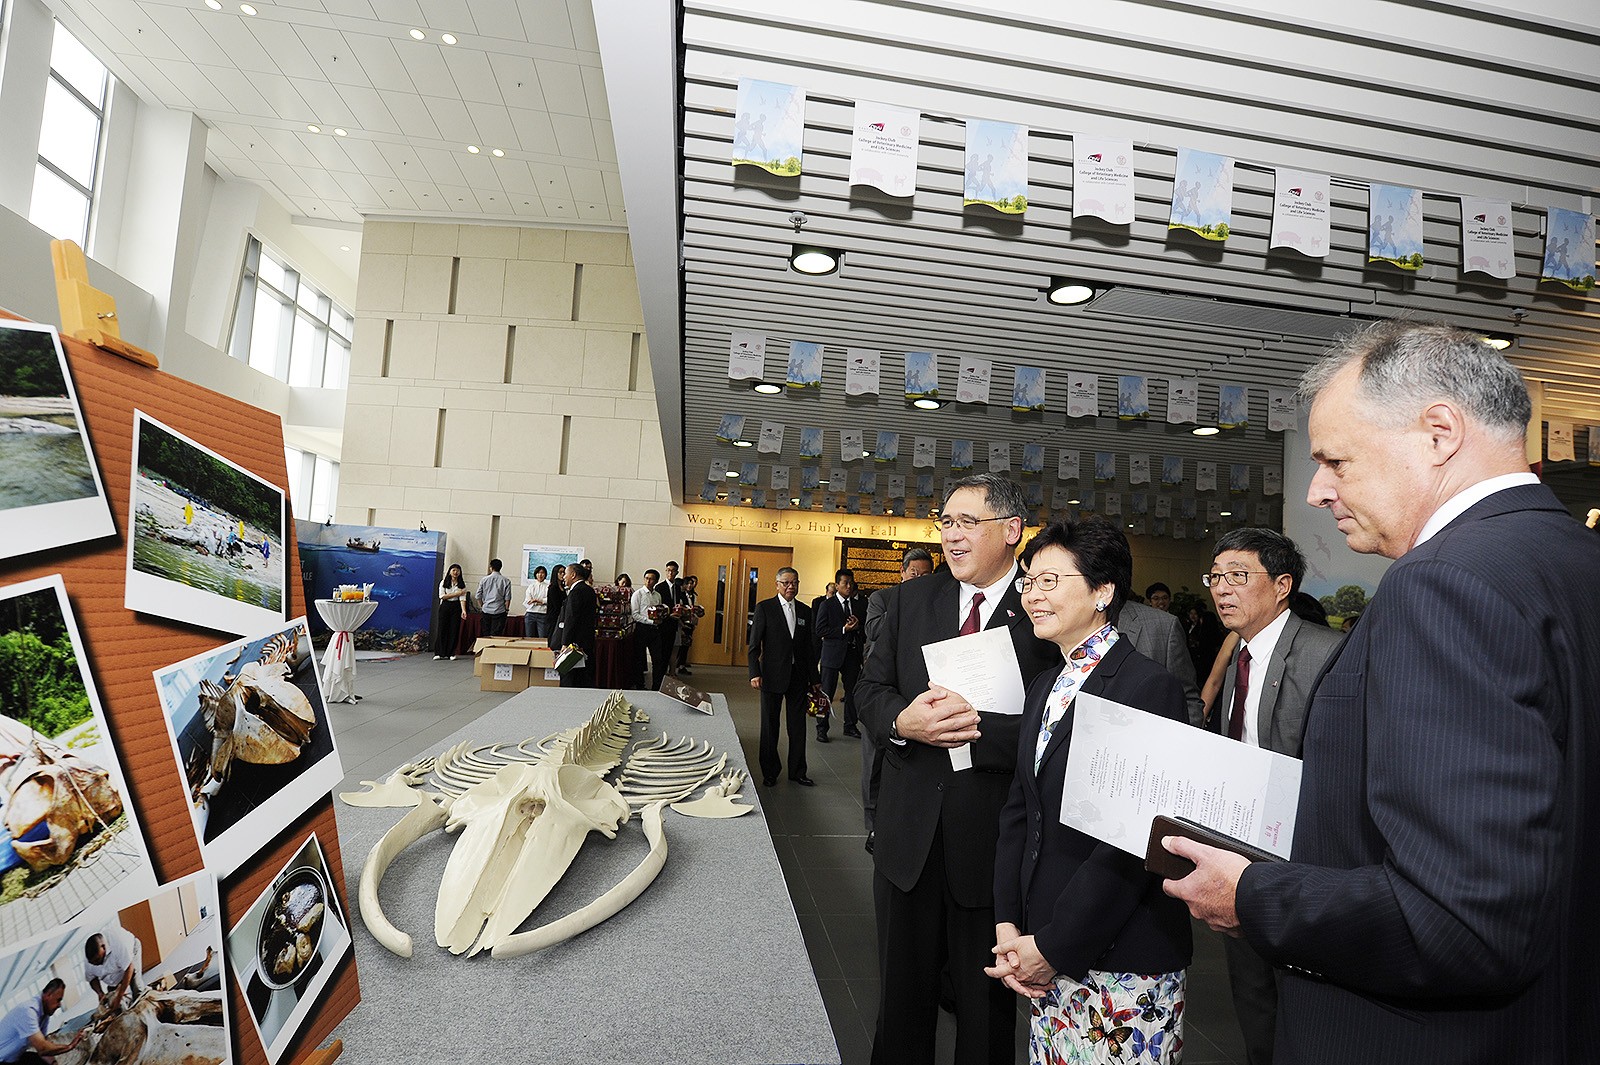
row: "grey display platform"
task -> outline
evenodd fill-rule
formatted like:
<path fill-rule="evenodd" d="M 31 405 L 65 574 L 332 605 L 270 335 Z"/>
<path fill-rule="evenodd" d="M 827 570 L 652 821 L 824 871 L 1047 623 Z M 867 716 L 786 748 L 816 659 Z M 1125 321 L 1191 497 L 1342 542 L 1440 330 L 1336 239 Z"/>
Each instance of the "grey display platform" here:
<path fill-rule="evenodd" d="M 839 1054 L 760 805 L 759 784 L 751 779 L 743 796 L 757 811 L 732 820 L 703 820 L 666 811 L 668 859 L 659 877 L 634 904 L 592 930 L 553 948 L 514 960 L 452 956 L 433 940 L 433 912 L 442 870 L 457 836 L 436 832 L 407 850 L 387 872 L 380 897 L 389 920 L 414 940 L 414 957 L 402 960 L 376 943 L 356 914 L 350 916 L 363 1001 L 335 1033 L 346 1046 L 343 1059 L 368 1065 L 410 1065 L 422 1061 L 484 1057 L 495 1062 L 748 1065 L 837 1065 Z M 608 692 L 535 688 L 520 694 L 417 757 L 438 753 L 465 739 L 480 744 L 542 737 L 587 720 Z M 586 904 L 623 878 L 649 850 L 636 815 L 611 841 L 592 833 L 567 874 L 522 929 L 536 927 Z M 724 697 L 713 694 L 715 713 L 708 717 L 658 693 L 628 692 L 625 696 L 652 719 L 634 727 L 634 742 L 666 734 L 706 740 L 728 756 L 729 768 L 747 768 Z M 349 897 L 356 904 L 360 868 L 373 844 L 404 814 L 403 810 L 354 808 L 335 801 Z"/>

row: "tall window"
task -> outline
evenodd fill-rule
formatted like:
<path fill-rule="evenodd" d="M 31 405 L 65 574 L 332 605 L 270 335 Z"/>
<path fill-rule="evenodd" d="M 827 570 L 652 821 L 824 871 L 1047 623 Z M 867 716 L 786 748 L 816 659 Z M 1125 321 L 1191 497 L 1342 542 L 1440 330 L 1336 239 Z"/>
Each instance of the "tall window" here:
<path fill-rule="evenodd" d="M 60 239 L 70 239 L 87 246 L 102 139 L 105 105 L 110 83 L 107 70 L 60 22 L 56 22 L 46 91 L 37 165 L 29 213 L 30 222 Z"/>
<path fill-rule="evenodd" d="M 353 317 L 252 236 L 247 249 L 229 354 L 258 370 L 296 387 L 346 388 L 353 326 Z"/>
<path fill-rule="evenodd" d="M 336 505 L 340 464 L 318 454 L 286 446 L 285 452 L 293 514 L 297 520 L 330 521 Z"/>

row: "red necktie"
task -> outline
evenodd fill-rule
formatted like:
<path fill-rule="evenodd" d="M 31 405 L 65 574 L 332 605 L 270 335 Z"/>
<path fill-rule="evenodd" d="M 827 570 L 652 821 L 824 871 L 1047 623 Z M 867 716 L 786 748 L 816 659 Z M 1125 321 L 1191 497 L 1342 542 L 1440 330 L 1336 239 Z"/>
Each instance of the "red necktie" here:
<path fill-rule="evenodd" d="M 981 627 L 980 607 L 985 599 L 984 593 L 980 591 L 974 593 L 969 613 L 957 635 L 970 635 L 978 632 Z"/>
<path fill-rule="evenodd" d="M 1249 684 L 1249 666 L 1251 658 L 1248 647 L 1242 647 L 1237 660 L 1236 680 L 1228 731 L 1229 737 L 1234 740 L 1242 740 L 1246 710 L 1246 702 Z"/>

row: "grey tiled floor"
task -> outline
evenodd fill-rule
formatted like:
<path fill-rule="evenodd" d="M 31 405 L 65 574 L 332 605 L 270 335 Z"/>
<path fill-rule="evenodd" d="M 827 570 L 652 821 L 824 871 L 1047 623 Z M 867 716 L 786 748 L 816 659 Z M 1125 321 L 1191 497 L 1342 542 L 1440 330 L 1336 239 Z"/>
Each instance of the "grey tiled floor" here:
<path fill-rule="evenodd" d="M 859 786 L 859 744 L 838 734 L 826 745 L 808 743 L 809 772 L 817 787 L 804 789 L 785 780 L 761 793 L 776 850 L 845 1065 L 867 1065 L 877 1008 L 876 939 L 871 900 L 871 857 L 865 852 Z M 360 661 L 357 688 L 363 701 L 330 707 L 348 790 L 362 779 L 377 779 L 510 697 L 507 693 L 481 693 L 469 660 L 433 662 L 427 655 L 388 661 Z M 1184 1060 L 1189 1065 L 1244 1062 L 1245 1056 L 1229 998 L 1222 948 L 1216 936 L 1196 926 L 1196 957 L 1189 971 Z M 748 764 L 755 765 L 759 706 L 742 669 L 698 667 L 692 679 L 700 688 L 726 693 Z M 949 1061 L 952 1030 L 947 1015 L 941 1015 L 940 1061 Z M 1026 1057 L 1020 1024 L 1018 1062 Z"/>

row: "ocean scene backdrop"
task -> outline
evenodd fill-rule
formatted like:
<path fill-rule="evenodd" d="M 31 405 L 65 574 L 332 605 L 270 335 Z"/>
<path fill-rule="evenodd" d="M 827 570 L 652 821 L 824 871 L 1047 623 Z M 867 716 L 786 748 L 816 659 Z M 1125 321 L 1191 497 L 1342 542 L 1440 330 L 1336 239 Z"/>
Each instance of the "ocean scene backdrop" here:
<path fill-rule="evenodd" d="M 403 529 L 296 522 L 296 529 L 306 601 L 331 598 L 337 586 L 372 584 L 371 598 L 379 604 L 371 619 L 355 635 L 357 648 L 409 652 L 424 650 L 429 646 L 438 584 L 443 578 L 446 533 Z M 306 612 L 314 636 L 329 631 L 314 607 Z"/>

